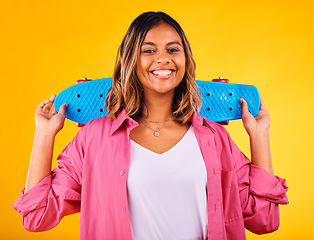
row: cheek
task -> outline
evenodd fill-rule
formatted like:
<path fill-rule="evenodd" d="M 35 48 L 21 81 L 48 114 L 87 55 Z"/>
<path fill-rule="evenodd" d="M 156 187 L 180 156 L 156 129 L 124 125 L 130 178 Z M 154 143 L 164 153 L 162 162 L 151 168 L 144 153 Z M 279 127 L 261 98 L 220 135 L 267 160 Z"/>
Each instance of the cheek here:
<path fill-rule="evenodd" d="M 182 71 L 184 75 L 185 71 L 185 67 L 186 63 L 185 57 L 181 57 L 183 58 L 179 58 L 177 61 L 177 65 L 180 66 L 181 73 Z"/>
<path fill-rule="evenodd" d="M 149 62 L 148 59 L 139 57 L 137 61 L 136 68 L 137 73 L 142 75 L 146 74 L 148 70 L 150 65 L 149 66 Z"/>

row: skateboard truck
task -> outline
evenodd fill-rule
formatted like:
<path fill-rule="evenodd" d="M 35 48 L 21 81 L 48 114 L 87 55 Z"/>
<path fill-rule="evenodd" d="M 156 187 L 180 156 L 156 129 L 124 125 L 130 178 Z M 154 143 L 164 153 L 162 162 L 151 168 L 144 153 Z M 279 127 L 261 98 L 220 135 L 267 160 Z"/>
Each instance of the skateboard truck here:
<path fill-rule="evenodd" d="M 87 79 L 85 76 L 84 78 L 76 81 L 76 85 L 77 84 L 84 82 L 90 81 L 93 79 Z M 85 125 L 86 124 L 77 123 L 77 127 L 84 127 Z"/>
<path fill-rule="evenodd" d="M 213 82 L 230 83 L 229 79 L 225 79 L 221 77 L 217 78 L 219 79 L 212 79 Z M 218 122 L 219 124 L 224 125 L 228 125 L 229 123 L 229 121 L 221 121 L 223 122 Z"/>

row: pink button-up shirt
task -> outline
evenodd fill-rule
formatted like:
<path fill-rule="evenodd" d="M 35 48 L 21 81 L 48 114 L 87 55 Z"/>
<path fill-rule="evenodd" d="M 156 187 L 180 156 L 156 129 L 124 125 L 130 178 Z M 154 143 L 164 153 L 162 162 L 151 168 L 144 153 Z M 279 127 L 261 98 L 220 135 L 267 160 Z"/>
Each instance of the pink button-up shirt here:
<path fill-rule="evenodd" d="M 58 166 L 53 169 L 52 173 L 29 191 L 24 194 L 24 189 L 13 206 L 23 217 L 24 228 L 30 231 L 45 231 L 57 225 L 63 216 L 80 212 L 80 240 L 107 239 L 119 239 L 124 240 L 131 239 L 131 233 L 127 194 L 127 176 L 130 158 L 130 141 L 129 132 L 139 124 L 128 116 L 123 109 L 116 120 L 110 120 L 108 116 L 91 121 L 77 133 L 76 137 L 67 146 L 58 157 Z M 255 233 L 261 234 L 276 230 L 279 225 L 279 204 L 288 204 L 286 193 L 287 187 L 284 180 L 267 172 L 251 163 L 241 152 L 233 142 L 224 127 L 205 119 L 197 113 L 194 113 L 191 122 L 205 162 L 207 173 L 208 238 L 213 240 L 226 239 L 234 240 L 245 239 L 245 227 Z"/>

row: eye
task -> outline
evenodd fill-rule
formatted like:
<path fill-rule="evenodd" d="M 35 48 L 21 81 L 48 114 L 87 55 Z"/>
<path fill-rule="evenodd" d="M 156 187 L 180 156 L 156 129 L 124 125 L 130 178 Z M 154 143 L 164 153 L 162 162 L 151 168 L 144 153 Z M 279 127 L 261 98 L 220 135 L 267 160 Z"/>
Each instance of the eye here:
<path fill-rule="evenodd" d="M 156 52 L 152 49 L 147 49 L 142 51 L 144 53 L 151 53 Z"/>
<path fill-rule="evenodd" d="M 176 48 L 170 48 L 168 51 L 168 52 L 173 53 L 178 52 L 180 50 Z"/>

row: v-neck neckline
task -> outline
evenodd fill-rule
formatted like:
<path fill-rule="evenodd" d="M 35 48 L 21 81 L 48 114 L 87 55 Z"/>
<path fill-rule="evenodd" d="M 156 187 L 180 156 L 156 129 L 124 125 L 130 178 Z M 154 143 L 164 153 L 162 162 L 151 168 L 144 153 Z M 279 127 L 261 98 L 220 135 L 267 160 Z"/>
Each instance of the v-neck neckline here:
<path fill-rule="evenodd" d="M 173 151 L 173 149 L 177 148 L 177 146 L 181 144 L 184 140 L 190 131 L 192 131 L 192 123 L 191 126 L 189 128 L 178 142 L 169 149 L 162 153 L 157 153 L 143 146 L 131 139 L 130 139 L 132 143 L 133 143 L 140 148 L 143 149 L 148 152 L 154 154 L 158 156 L 161 156 L 166 154 L 172 151 Z"/>

